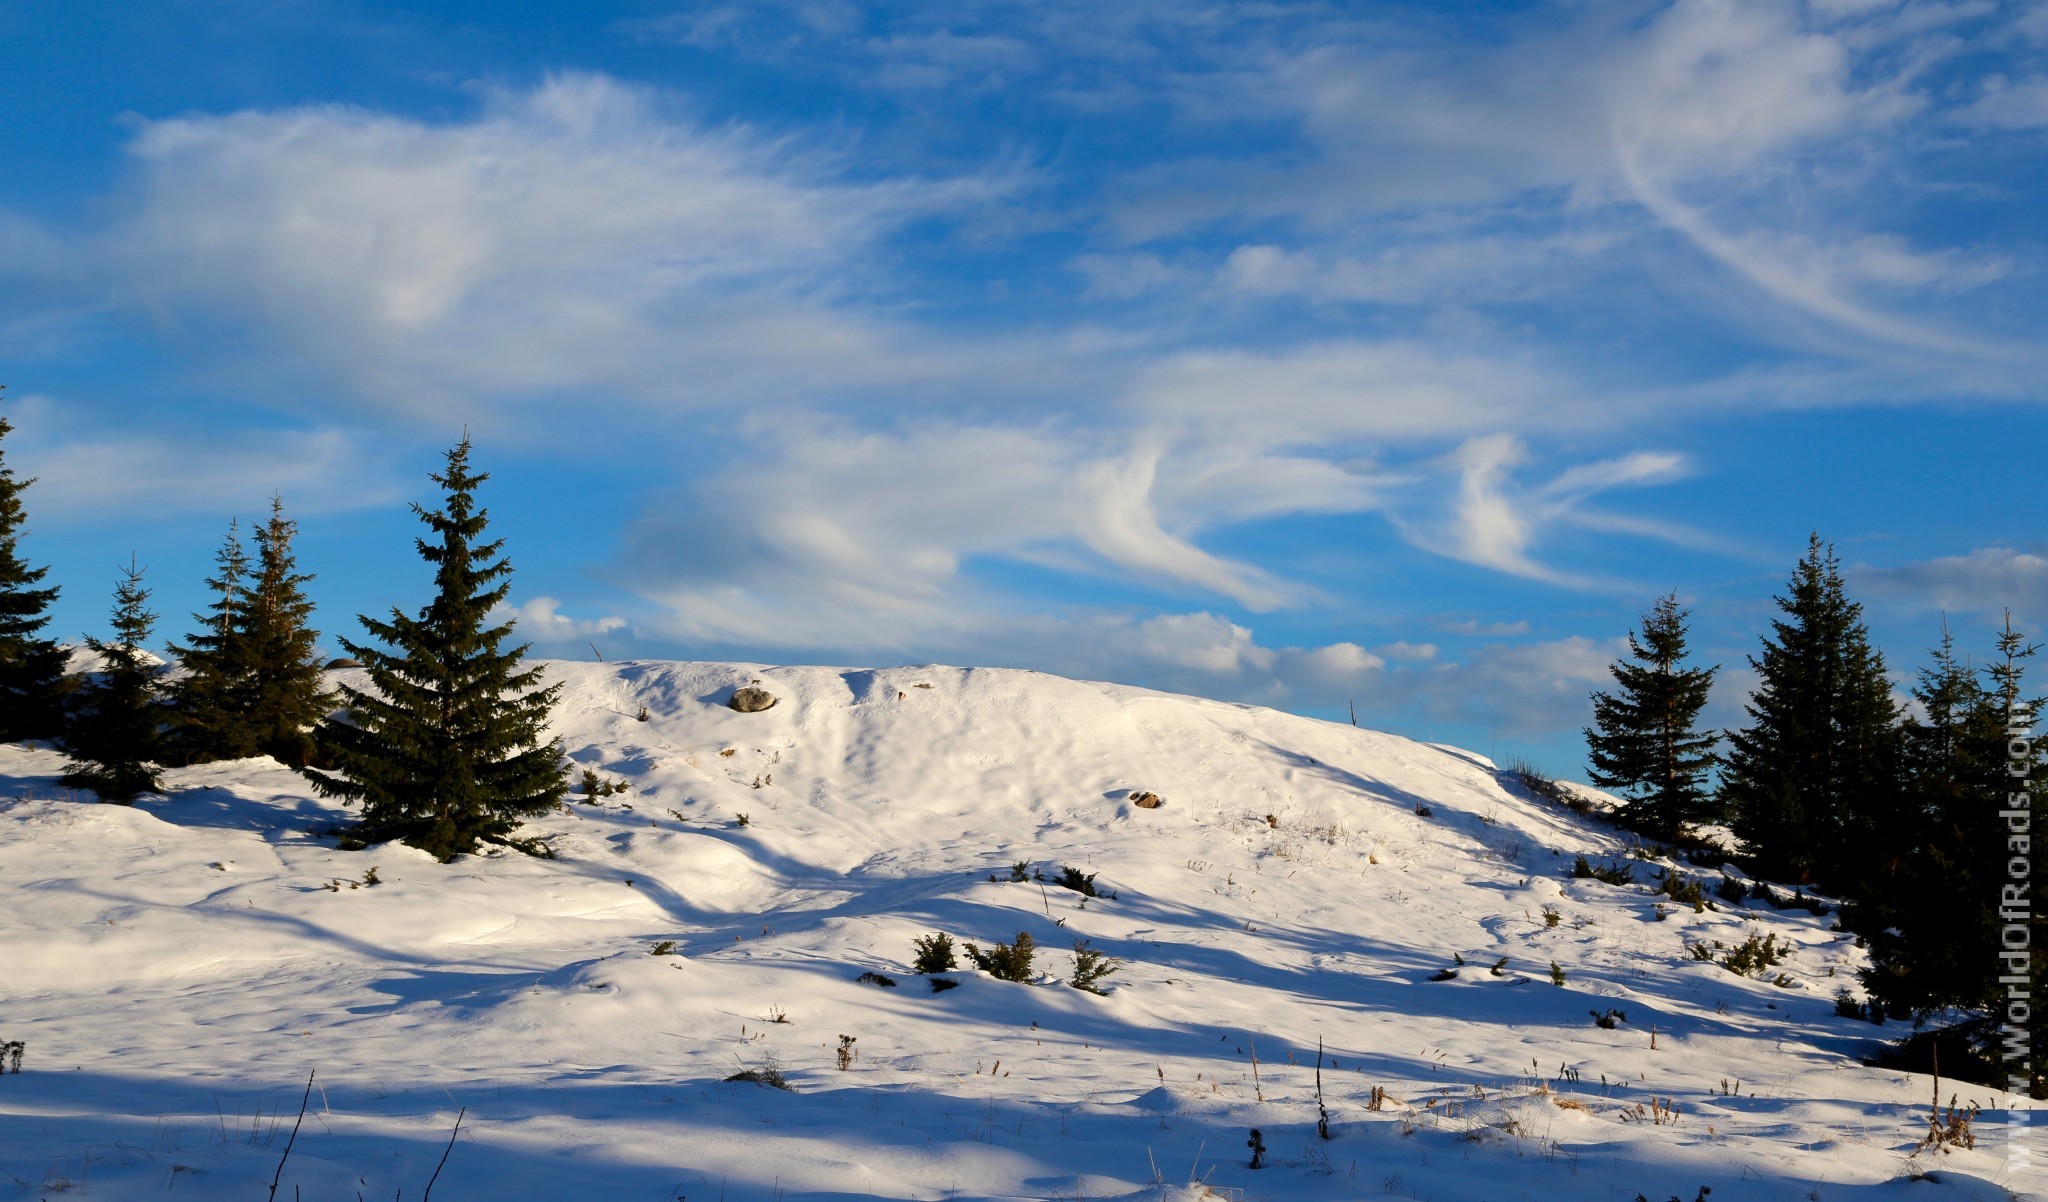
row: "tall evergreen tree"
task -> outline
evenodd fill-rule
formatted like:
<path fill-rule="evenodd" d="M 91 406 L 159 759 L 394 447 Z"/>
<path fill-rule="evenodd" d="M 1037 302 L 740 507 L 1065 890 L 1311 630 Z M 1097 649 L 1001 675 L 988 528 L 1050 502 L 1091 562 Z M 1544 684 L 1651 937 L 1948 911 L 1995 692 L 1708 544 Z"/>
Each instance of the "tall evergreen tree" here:
<path fill-rule="evenodd" d="M 216 557 L 217 573 L 205 582 L 216 597 L 207 613 L 192 615 L 199 629 L 182 644 L 170 648 L 185 671 L 169 688 L 172 706 L 171 751 L 178 762 L 190 764 L 255 755 L 256 735 L 247 704 L 254 655 L 247 633 L 249 601 L 249 562 L 239 534 L 239 522 L 233 522 Z"/>
<path fill-rule="evenodd" d="M 155 615 L 145 607 L 150 592 L 142 586 L 143 571 L 130 563 L 116 589 L 112 621 L 113 641 L 87 638 L 88 646 L 98 655 L 102 668 L 83 685 L 65 728 L 63 746 L 70 759 L 60 785 L 90 790 L 107 802 L 129 804 L 142 793 L 162 790 L 157 766 L 162 754 L 161 725 L 165 716 L 157 667 L 142 647 L 153 629 Z"/>
<path fill-rule="evenodd" d="M 62 683 L 66 658 L 60 646 L 41 634 L 49 621 L 48 609 L 60 592 L 56 586 L 37 587 L 48 573 L 48 567 L 31 567 L 20 557 L 18 544 L 26 517 L 20 494 L 35 481 L 16 479 L 0 450 L 0 742 L 55 738 L 62 729 Z M 0 417 L 0 443 L 12 431 L 11 423 Z"/>
<path fill-rule="evenodd" d="M 1615 694 L 1593 693 L 1595 725 L 1586 730 L 1592 782 L 1605 788 L 1619 789 L 1633 801 L 1630 812 L 1641 829 L 1664 838 L 1678 838 L 1686 825 L 1709 817 L 1712 807 L 1707 782 L 1718 734 L 1698 729 L 1698 715 L 1706 703 L 1718 667 L 1685 668 L 1686 610 L 1680 606 L 1675 593 L 1659 599 L 1642 618 L 1640 636 L 1632 630 L 1627 638 L 1633 663 L 1618 660 L 1610 668 L 1619 688 Z"/>
<path fill-rule="evenodd" d="M 413 618 L 394 607 L 389 620 L 359 619 L 380 645 L 341 643 L 368 671 L 370 689 L 341 688 L 347 720 L 324 720 L 315 737 L 332 770 L 303 769 L 321 793 L 363 805 L 358 837 L 370 842 L 398 839 L 445 859 L 475 851 L 480 842 L 508 843 L 520 820 L 556 805 L 568 790 L 567 766 L 558 745 L 545 737 L 545 727 L 560 686 L 541 687 L 539 668 L 521 667 L 527 645 L 502 648 L 513 624 L 488 625 L 490 611 L 508 594 L 511 564 L 501 556 L 503 541 L 481 542 L 488 514 L 476 505 L 474 490 L 488 478 L 469 469 L 470 441 L 466 438 L 448 453 L 445 472 L 430 477 L 447 491 L 441 509 L 412 508 L 435 537 L 416 541 L 418 553 L 435 568 L 436 596 Z"/>
<path fill-rule="evenodd" d="M 1815 534 L 1777 604 L 1786 617 L 1774 621 L 1759 658 L 1749 659 L 1760 680 L 1748 708 L 1751 725 L 1731 735 L 1721 795 L 1756 870 L 1766 875 L 1803 882 L 1817 880 L 1845 894 L 1865 894 L 1869 857 L 1890 845 L 1897 811 L 1898 716 L 1881 654 L 1872 647 L 1858 605 L 1847 598 L 1834 551 Z"/>
<path fill-rule="evenodd" d="M 1845 908 L 1844 921 L 1868 939 L 1871 965 L 1862 978 L 1872 998 L 1884 1012 L 1925 1014 L 1950 1007 L 1986 1009 L 1998 995 L 1998 900 L 2005 859 L 2000 850 L 2007 759 L 2003 704 L 1956 653 L 1953 637 L 1944 624 L 1942 636 L 1912 693 L 1925 714 L 1909 716 L 1902 727 L 1901 808 L 1889 848 L 1873 862 L 1864 893 Z"/>
<path fill-rule="evenodd" d="M 332 709 L 332 697 L 325 691 L 316 653 L 317 633 L 309 624 L 314 607 L 303 591 L 313 575 L 298 572 L 293 546 L 298 524 L 284 516 L 281 498 L 274 495 L 269 520 L 256 530 L 257 569 L 250 587 L 245 615 L 245 633 L 252 667 L 248 678 L 246 707 L 256 748 L 291 766 L 306 766 L 314 757 L 314 743 L 310 732 Z"/>

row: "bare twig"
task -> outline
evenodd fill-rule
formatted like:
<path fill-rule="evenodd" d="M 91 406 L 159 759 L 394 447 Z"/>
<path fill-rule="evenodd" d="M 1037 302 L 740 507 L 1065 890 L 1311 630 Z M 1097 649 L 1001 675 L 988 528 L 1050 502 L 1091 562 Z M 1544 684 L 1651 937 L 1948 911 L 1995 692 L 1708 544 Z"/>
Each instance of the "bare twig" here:
<path fill-rule="evenodd" d="M 293 1129 L 274 1175 L 269 1191 L 269 1198 L 274 1200 L 281 1180 L 282 1171 L 293 1147 L 308 1104 L 316 1070 L 309 1070 L 308 1081 L 302 1098 L 302 1102 Z"/>
<path fill-rule="evenodd" d="M 1325 1140 L 1330 1139 L 1329 1126 L 1329 1113 L 1324 1102 L 1320 1067 L 1324 1052 L 1323 1039 L 1319 1035 L 1315 1077 L 1316 1085 L 1316 1093 L 1319 1116 L 1317 1127 L 1319 1136 Z"/>
<path fill-rule="evenodd" d="M 427 1202 L 431 1195 L 431 1190 L 446 1163 L 462 1124 L 462 1120 L 466 1113 L 466 1106 L 458 1110 L 458 1116 L 443 1155 L 427 1185 L 422 1197 L 422 1202 Z"/>

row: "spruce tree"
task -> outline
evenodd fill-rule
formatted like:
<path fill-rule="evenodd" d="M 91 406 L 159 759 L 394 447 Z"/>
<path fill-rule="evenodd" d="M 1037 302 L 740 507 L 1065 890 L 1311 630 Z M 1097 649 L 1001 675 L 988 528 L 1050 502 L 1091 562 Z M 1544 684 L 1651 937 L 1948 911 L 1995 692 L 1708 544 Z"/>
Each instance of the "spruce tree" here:
<path fill-rule="evenodd" d="M 217 573 L 205 582 L 216 598 L 206 614 L 192 615 L 199 629 L 182 644 L 170 647 L 185 672 L 169 687 L 172 709 L 171 750 L 179 763 L 189 764 L 248 757 L 256 753 L 256 733 L 248 709 L 249 680 L 254 664 L 247 630 L 249 562 L 239 534 L 239 522 L 233 522 L 216 557 Z"/>
<path fill-rule="evenodd" d="M 1736 831 L 1758 873 L 1803 883 L 1817 880 L 1845 894 L 1864 894 L 1870 858 L 1890 844 L 1897 810 L 1898 715 L 1881 655 L 1871 646 L 1859 605 L 1847 599 L 1834 551 L 1815 534 L 1777 605 L 1784 614 L 1764 640 L 1761 656 L 1749 659 L 1760 680 L 1747 710 L 1752 724 L 1731 736 L 1721 792 Z"/>
<path fill-rule="evenodd" d="M 1845 908 L 1844 922 L 1867 938 L 1871 963 L 1862 978 L 1872 999 L 1885 1014 L 1924 1014 L 1951 1007 L 1986 1009 L 1998 996 L 1998 900 L 2005 859 L 2000 848 L 2003 825 L 1998 814 L 2004 794 L 2007 762 L 2002 703 L 1955 652 L 1953 637 L 1944 624 L 1941 639 L 1912 692 L 1925 714 L 1909 716 L 1902 727 L 1901 806 L 1891 843 L 1870 867 L 1864 893 Z"/>
<path fill-rule="evenodd" d="M 1642 618 L 1640 636 L 1632 630 L 1627 638 L 1633 663 L 1618 660 L 1610 668 L 1619 688 L 1615 694 L 1593 693 L 1595 725 L 1585 731 L 1591 764 L 1590 779 L 1600 787 L 1618 789 L 1631 799 L 1632 822 L 1647 832 L 1666 839 L 1678 838 L 1686 825 L 1709 818 L 1712 806 L 1707 781 L 1718 736 L 1696 726 L 1718 668 L 1684 668 L 1687 609 L 1680 607 L 1675 593 L 1659 599 Z"/>
<path fill-rule="evenodd" d="M 16 480 L 0 449 L 0 742 L 55 738 L 62 730 L 62 686 L 66 656 L 56 642 L 41 635 L 49 620 L 48 609 L 58 595 L 58 587 L 37 587 L 47 574 L 48 567 L 31 567 L 20 557 L 18 544 L 26 517 L 20 495 L 34 480 Z M 0 444 L 13 427 L 0 417 Z"/>
<path fill-rule="evenodd" d="M 162 754 L 161 725 L 165 716 L 157 668 L 142 647 L 152 631 L 156 616 L 145 607 L 149 593 L 142 585 L 143 571 L 130 563 L 116 589 L 112 621 L 113 641 L 87 638 L 88 646 L 98 655 L 102 668 L 84 684 L 64 730 L 63 747 L 70 759 L 60 785 L 90 790 L 106 802 L 129 804 L 142 793 L 162 791 L 157 766 Z"/>
<path fill-rule="evenodd" d="M 293 546 L 298 524 L 284 516 L 281 498 L 274 495 L 269 520 L 256 530 L 257 570 L 249 588 L 243 628 L 251 666 L 246 682 L 245 707 L 255 749 L 295 768 L 310 763 L 315 755 L 311 731 L 332 708 L 332 697 L 325 691 L 316 653 L 317 633 L 309 624 L 314 607 L 303 591 L 313 575 L 297 571 Z"/>
<path fill-rule="evenodd" d="M 476 506 L 474 491 L 488 477 L 469 470 L 470 440 L 466 437 L 447 454 L 446 472 L 430 477 L 447 492 L 441 509 L 412 508 L 435 537 L 416 541 L 417 551 L 435 568 L 436 596 L 413 618 L 394 607 L 389 620 L 359 619 L 380 645 L 341 642 L 367 669 L 370 689 L 341 688 L 347 720 L 325 719 L 315 737 L 331 770 L 303 769 L 321 793 L 363 806 L 357 837 L 367 842 L 400 839 L 443 860 L 476 850 L 480 842 L 508 843 L 520 820 L 556 806 L 568 789 L 568 770 L 558 745 L 545 737 L 545 726 L 560 686 L 541 687 L 539 668 L 521 667 L 527 645 L 503 648 L 513 624 L 489 624 L 490 611 L 508 594 L 511 564 L 501 556 L 502 540 L 481 543 L 488 513 Z"/>

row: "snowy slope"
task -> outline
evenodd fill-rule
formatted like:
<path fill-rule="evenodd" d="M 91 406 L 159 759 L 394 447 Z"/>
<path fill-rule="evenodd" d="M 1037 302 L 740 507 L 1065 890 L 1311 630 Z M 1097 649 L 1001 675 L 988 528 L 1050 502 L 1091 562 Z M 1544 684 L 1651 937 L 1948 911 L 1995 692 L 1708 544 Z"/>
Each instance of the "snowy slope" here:
<path fill-rule="evenodd" d="M 22 1073 L 0 1078 L 0 1197 L 267 1197 L 310 1069 L 318 1074 L 278 1197 L 420 1198 L 464 1112 L 434 1199 L 1200 1198 L 1685 1199 L 1965 1199 L 2048 1196 L 2042 1169 L 2013 1173 L 2004 1143 L 2018 1099 L 1979 1088 L 1978 1150 L 1908 1156 L 1925 1126 L 1928 1081 L 1860 1065 L 1877 1029 L 1832 1013 L 1861 956 L 1831 919 L 1796 910 L 1659 908 L 1649 888 L 1569 879 L 1572 859 L 1625 857 L 1629 838 L 1507 787 L 1481 756 L 1265 710 L 1013 671 L 927 667 L 872 671 L 646 662 L 554 665 L 564 750 L 627 791 L 535 822 L 560 858 L 498 854 L 441 865 L 403 846 L 342 853 L 320 832 L 347 814 L 265 759 L 170 772 L 170 798 L 121 809 L 60 794 L 55 752 L 0 747 L 1 1039 L 27 1043 Z M 914 937 L 936 931 L 985 944 L 1028 931 L 1042 948 L 1030 985 L 961 970 L 942 994 L 910 971 Z M 1692 959 L 1686 945 L 1762 931 L 1792 942 L 1781 985 Z M 1078 936 L 1125 962 L 1101 997 L 1063 986 Z M 1096 872 L 1107 899 L 1008 878 L 1015 861 Z M 726 709 L 733 688 L 758 680 L 782 700 L 761 714 Z M 769 1066 L 786 1072 L 793 1094 L 723 1078 Z M 1318 1040 L 1331 1139 L 1315 1131 Z M 1268 1148 L 1265 1167 L 1247 1167 L 1252 1127 Z M 841 1035 L 855 1037 L 852 1066 L 836 1067 Z M 1676 1104 L 1676 1124 L 1657 1123 L 1655 1098 Z"/>

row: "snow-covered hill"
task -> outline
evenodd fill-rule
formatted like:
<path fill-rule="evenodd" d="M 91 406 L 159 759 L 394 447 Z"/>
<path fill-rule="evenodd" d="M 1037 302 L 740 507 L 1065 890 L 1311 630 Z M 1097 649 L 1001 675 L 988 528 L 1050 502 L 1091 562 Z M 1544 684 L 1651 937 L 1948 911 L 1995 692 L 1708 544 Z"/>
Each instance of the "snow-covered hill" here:
<path fill-rule="evenodd" d="M 347 815 L 266 759 L 170 772 L 170 798 L 123 809 L 61 794 L 55 752 L 0 747 L 0 1039 L 26 1043 L 21 1074 L 0 1077 L 0 1198 L 265 1198 L 312 1070 L 315 1084 L 277 1198 L 420 1199 L 463 1116 L 433 1199 L 1033 1199 L 1188 1198 L 1669 1199 L 1958 1199 L 2048 1194 L 2041 1169 L 2012 1174 L 2004 1145 L 2018 1099 L 1979 1088 L 1978 1150 L 1908 1156 L 1925 1125 L 1928 1081 L 1859 1064 L 1880 1031 L 1833 1013 L 1862 956 L 1829 916 L 1737 905 L 1698 914 L 1637 886 L 1569 878 L 1574 859 L 1624 860 L 1633 840 L 1512 787 L 1478 755 L 1265 710 L 1013 671 L 927 667 L 875 671 L 645 662 L 550 665 L 565 687 L 557 724 L 570 756 L 626 790 L 536 822 L 558 859 L 499 853 L 443 865 L 400 845 L 344 853 L 322 832 Z M 1033 984 L 959 970 L 942 993 L 911 971 L 914 938 L 936 932 L 986 945 L 1025 931 L 1041 946 Z M 1787 960 L 1753 980 L 1688 952 L 1761 932 L 1791 942 Z M 1123 961 L 1101 997 L 1066 987 L 1077 937 Z M 1072 865 L 1114 899 L 1009 878 L 1025 860 L 1047 879 Z M 760 714 L 726 708 L 733 689 L 757 680 L 781 701 Z M 724 1080 L 745 1069 L 780 1069 L 795 1092 Z M 1317 1134 L 1317 1044 L 1330 1136 Z M 1249 1168 L 1251 1128 L 1266 1146 L 1265 1167 Z"/>

